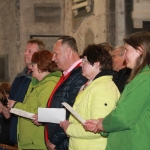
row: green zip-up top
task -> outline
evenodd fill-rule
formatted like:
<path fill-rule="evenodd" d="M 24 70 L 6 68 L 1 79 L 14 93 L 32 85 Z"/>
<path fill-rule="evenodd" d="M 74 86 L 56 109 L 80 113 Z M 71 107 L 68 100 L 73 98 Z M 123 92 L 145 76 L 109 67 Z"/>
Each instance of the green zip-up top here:
<path fill-rule="evenodd" d="M 127 84 L 117 104 L 117 105 L 116 109 L 112 111 L 109 115 L 104 118 L 103 123 L 103 127 L 105 131 L 110 133 L 108 137 L 108 140 L 106 150 L 150 150 L 150 68 L 147 66 L 143 68 L 143 69 L 136 77 Z"/>
<path fill-rule="evenodd" d="M 33 77 L 25 97 L 23 103 L 17 102 L 14 106 L 14 108 L 16 108 L 32 113 L 37 114 L 38 110 L 38 107 L 42 107 L 45 108 L 49 97 L 55 86 L 59 80 L 61 75 L 61 72 L 57 71 L 49 74 L 42 79 L 44 80 L 39 81 Z M 18 135 L 18 141 L 19 149 L 40 149 L 40 150 L 44 149 L 46 150 L 47 149 L 45 145 L 44 138 L 44 126 L 38 126 L 34 125 L 30 119 L 19 117 L 17 129 Z"/>

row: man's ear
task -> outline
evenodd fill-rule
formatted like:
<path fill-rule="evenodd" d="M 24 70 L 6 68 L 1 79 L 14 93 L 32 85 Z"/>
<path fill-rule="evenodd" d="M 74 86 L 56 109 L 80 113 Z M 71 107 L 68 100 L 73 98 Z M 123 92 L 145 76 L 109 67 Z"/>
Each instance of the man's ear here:
<path fill-rule="evenodd" d="M 66 52 L 67 56 L 71 56 L 70 55 L 72 51 L 70 47 L 67 47 Z"/>

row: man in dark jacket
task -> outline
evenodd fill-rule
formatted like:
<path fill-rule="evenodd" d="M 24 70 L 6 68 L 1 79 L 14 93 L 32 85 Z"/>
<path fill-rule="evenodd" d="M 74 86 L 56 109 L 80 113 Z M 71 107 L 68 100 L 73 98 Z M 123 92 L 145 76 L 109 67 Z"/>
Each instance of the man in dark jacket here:
<path fill-rule="evenodd" d="M 128 78 L 129 78 L 131 71 L 132 70 L 126 67 L 125 56 L 125 51 L 124 46 L 120 46 L 116 48 L 115 49 L 112 53 L 113 65 L 113 70 L 116 71 L 116 74 L 115 74 L 113 79 L 118 88 L 120 92 L 120 94 L 123 90 Z"/>
<path fill-rule="evenodd" d="M 42 41 L 38 39 L 30 39 L 27 43 L 27 45 L 24 54 L 24 59 L 26 66 L 23 70 L 23 71 L 18 74 L 15 78 L 12 84 L 11 91 L 10 89 L 9 99 L 15 100 L 21 102 L 23 102 L 24 98 L 28 88 L 29 84 L 30 83 L 32 74 L 31 71 L 30 66 L 31 68 L 31 60 L 33 53 L 39 50 L 41 50 L 45 49 L 45 45 L 44 45 L 43 41 Z M 18 121 L 16 116 L 14 115 L 12 115 L 11 120 L 10 137 L 11 142 L 17 144 L 17 121 Z"/>
<path fill-rule="evenodd" d="M 55 61 L 59 69 L 63 70 L 63 75 L 53 91 L 48 101 L 47 107 L 50 108 L 61 108 L 63 107 L 61 103 L 64 102 L 68 103 L 69 105 L 73 106 L 76 97 L 79 91 L 81 86 L 87 82 L 86 78 L 82 76 L 82 70 L 81 65 L 80 67 L 82 61 L 79 57 L 76 42 L 74 38 L 69 36 L 64 36 L 60 38 L 59 38 L 55 45 L 54 46 L 54 50 L 53 61 Z M 64 150 L 68 150 L 68 137 L 60 126 L 61 125 L 57 124 L 50 123 L 45 126 L 45 136 L 46 144 L 48 149 Z M 66 119 L 68 119 L 70 113 L 67 111 Z"/>

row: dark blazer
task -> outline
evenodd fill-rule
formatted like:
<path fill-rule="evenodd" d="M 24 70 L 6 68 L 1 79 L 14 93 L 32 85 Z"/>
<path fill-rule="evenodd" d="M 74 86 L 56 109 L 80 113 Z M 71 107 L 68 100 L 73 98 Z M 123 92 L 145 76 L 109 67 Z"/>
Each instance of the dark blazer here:
<path fill-rule="evenodd" d="M 52 99 L 51 103 L 50 108 L 63 108 L 62 102 L 65 102 L 72 106 L 73 106 L 75 99 L 82 85 L 84 85 L 87 81 L 87 79 L 86 78 L 82 76 L 82 71 L 81 67 L 78 67 L 73 69 L 68 77 L 57 89 L 52 98 Z M 58 150 L 62 149 L 63 150 L 68 150 L 68 141 L 69 139 L 64 131 L 60 126 L 59 124 L 49 123 L 48 125 L 47 131 L 48 137 L 51 143 L 54 143 L 52 144 L 56 145 L 56 149 Z M 68 119 L 70 114 L 67 110 L 66 119 L 67 121 Z"/>
<path fill-rule="evenodd" d="M 26 67 L 25 69 L 16 76 L 12 84 L 9 96 L 10 99 L 20 102 L 23 102 L 25 96 L 29 85 L 31 81 L 31 74 L 27 75 L 27 72 L 28 68 Z M 13 143 L 17 143 L 17 124 L 18 120 L 17 116 L 13 115 L 11 117 L 10 135 L 10 139 Z"/>

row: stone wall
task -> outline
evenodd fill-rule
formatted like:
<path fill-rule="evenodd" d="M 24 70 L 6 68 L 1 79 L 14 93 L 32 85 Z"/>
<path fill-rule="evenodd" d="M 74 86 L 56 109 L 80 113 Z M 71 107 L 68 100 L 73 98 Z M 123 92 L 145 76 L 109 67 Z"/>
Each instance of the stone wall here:
<path fill-rule="evenodd" d="M 54 41 L 55 42 L 59 35 L 65 34 L 63 29 L 64 29 L 63 25 L 64 19 L 64 15 L 63 11 L 64 5 L 64 1 L 62 0 L 20 0 L 20 37 L 21 45 L 20 52 L 23 54 L 26 44 L 27 40 L 28 40 L 31 38 L 39 38 L 44 41 L 45 45 L 46 45 L 46 49 L 52 51 L 53 45 Z M 23 63 L 23 59 L 22 57 L 22 61 Z"/>
<path fill-rule="evenodd" d="M 109 42 L 114 45 L 120 43 L 121 39 L 124 34 L 124 22 L 120 23 L 115 20 L 115 16 L 117 16 L 119 21 L 124 16 L 123 3 L 120 2 L 123 0 L 91 0 L 91 10 L 87 12 L 86 7 L 84 7 L 78 10 L 78 15 L 76 16 L 73 14 L 72 7 L 74 5 L 73 0 L 12 0 L 1 0 L 0 11 L 0 46 L 0 55 L 8 54 L 8 68 L 6 67 L 8 74 L 7 81 L 12 82 L 15 76 L 22 70 L 25 65 L 24 63 L 23 54 L 25 49 L 26 43 L 30 38 L 39 38 L 43 40 L 46 45 L 46 49 L 52 51 L 53 45 L 58 37 L 62 35 L 69 35 L 74 36 L 77 42 L 79 49 L 79 53 L 81 54 L 86 46 L 93 43 Z M 117 25 L 117 29 L 115 28 Z"/>
<path fill-rule="evenodd" d="M 26 44 L 27 41 L 31 38 L 39 38 L 43 40 L 46 45 L 46 49 L 51 50 L 52 50 L 53 46 L 54 43 L 59 36 L 64 35 L 64 0 L 8 0 L 0 0 L 1 3 L 0 8 L 0 58 L 4 56 L 8 56 L 8 62 L 6 59 L 8 67 L 9 68 L 3 66 L 4 70 L 7 70 L 4 72 L 8 72 L 8 76 L 5 77 L 5 79 L 0 80 L 0 82 L 5 81 L 12 83 L 13 80 L 16 75 L 25 67 L 23 55 L 25 50 Z M 1 70 L 2 68 L 2 64 L 0 64 L 1 66 Z M 1 63 L 1 58 L 0 61 Z"/>
<path fill-rule="evenodd" d="M 91 0 L 91 7 L 90 11 L 84 7 L 80 8 L 77 15 L 75 16 L 71 7 L 74 6 L 73 0 L 0 0 L 1 3 L 0 8 L 0 64 L 1 62 L 1 56 L 6 56 L 5 62 L 6 61 L 8 62 L 4 68 L 6 70 L 4 74 L 8 74 L 5 80 L 11 83 L 16 75 L 25 67 L 23 55 L 25 49 L 26 43 L 30 38 L 39 38 L 43 40 L 46 45 L 46 49 L 52 51 L 53 45 L 59 36 L 64 35 L 70 35 L 74 37 L 77 41 L 80 55 L 88 44 L 97 43 L 108 42 L 114 46 L 123 44 L 122 40 L 128 32 L 129 35 L 132 21 L 131 16 L 132 10 L 129 11 L 127 5 L 130 1 L 130 6 L 132 6 L 133 0 L 114 0 Z M 130 20 L 127 19 L 130 18 Z"/>
<path fill-rule="evenodd" d="M 4 63 L 2 59 L 0 68 L 2 72 L 0 73 L 5 73 L 1 76 L 5 75 L 4 79 L 0 79 L 0 81 L 12 81 L 12 79 L 17 73 L 17 63 L 20 56 L 20 54 L 18 50 L 18 36 L 20 33 L 18 34 L 19 29 L 18 26 L 18 21 L 17 19 L 18 15 L 18 11 L 19 1 L 17 0 L 12 0 L 14 1 L 8 0 L 1 0 L 0 3 L 1 3 L 0 6 L 0 58 L 3 58 L 4 55 L 5 61 L 6 61 L 4 65 Z M 4 67 L 4 71 L 2 68 Z M 5 65 L 5 67 L 3 66 Z"/>
<path fill-rule="evenodd" d="M 110 30 L 108 30 L 107 20 L 108 12 L 107 0 L 91 0 L 91 11 L 87 12 L 85 8 L 79 9 L 79 13 L 76 17 L 72 12 L 73 1 L 69 0 L 12 0 L 14 1 L 8 0 L 1 0 L 1 8 L 0 6 L 1 16 L 0 25 L 2 30 L 0 30 L 0 39 L 1 37 L 0 44 L 1 49 L 0 51 L 0 55 L 5 54 L 9 55 L 8 67 L 9 65 L 9 77 L 8 81 L 12 82 L 17 73 L 23 69 L 24 65 L 23 55 L 25 48 L 27 40 L 31 38 L 39 38 L 43 40 L 46 45 L 46 49 L 52 50 L 53 45 L 58 37 L 62 35 L 70 35 L 76 38 L 79 49 L 79 53 L 81 54 L 83 50 L 88 44 L 104 42 L 108 40 L 109 35 L 111 35 Z"/>
<path fill-rule="evenodd" d="M 87 44 L 98 43 L 106 41 L 106 0 L 94 0 L 93 3 L 93 8 L 91 14 L 88 15 L 88 13 L 83 15 L 77 23 L 76 28 L 74 27 L 75 21 L 74 21 L 78 16 L 76 18 L 73 16 L 72 9 L 71 9 L 73 4 L 69 1 L 71 0 L 65 0 L 65 33 L 69 35 L 73 36 L 76 38 L 79 50 L 80 55 Z M 80 16 L 80 11 L 79 14 Z"/>
<path fill-rule="evenodd" d="M 52 46 L 50 45 L 52 40 L 56 37 L 64 34 L 64 12 L 64 1 L 62 0 L 20 0 L 20 9 L 21 7 L 20 14 L 20 24 L 21 28 L 20 32 L 21 40 L 21 50 L 23 51 L 25 47 L 27 39 L 32 38 L 30 37 L 39 38 L 41 39 L 45 42 L 46 46 L 47 49 L 51 50 Z"/>

